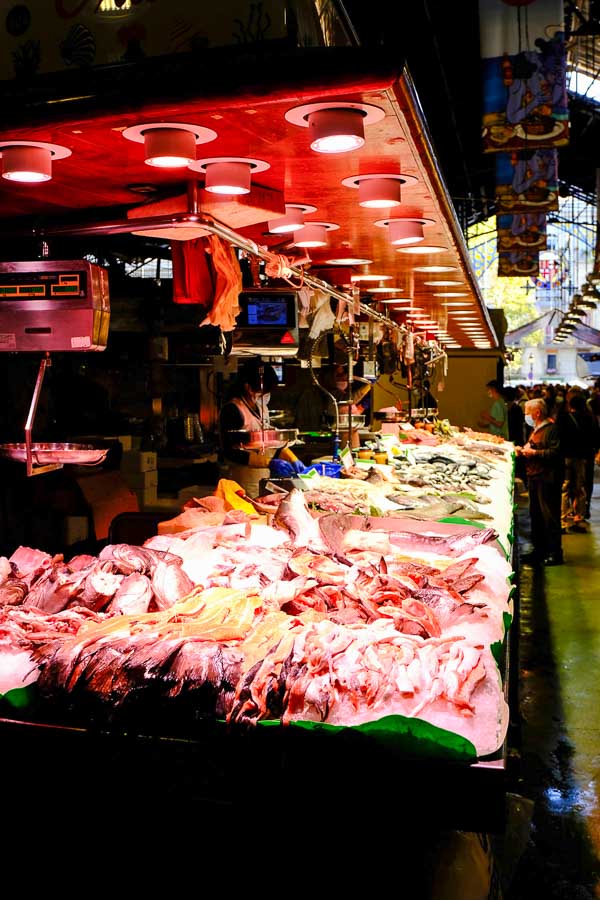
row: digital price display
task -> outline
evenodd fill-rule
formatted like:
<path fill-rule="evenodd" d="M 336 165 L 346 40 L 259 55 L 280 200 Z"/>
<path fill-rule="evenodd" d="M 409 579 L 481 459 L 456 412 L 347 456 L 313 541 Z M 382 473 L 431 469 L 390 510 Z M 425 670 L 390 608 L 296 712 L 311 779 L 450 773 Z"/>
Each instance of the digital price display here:
<path fill-rule="evenodd" d="M 81 298 L 86 296 L 86 272 L 50 272 L 10 273 L 0 273 L 0 300 L 25 300 L 71 298 Z"/>

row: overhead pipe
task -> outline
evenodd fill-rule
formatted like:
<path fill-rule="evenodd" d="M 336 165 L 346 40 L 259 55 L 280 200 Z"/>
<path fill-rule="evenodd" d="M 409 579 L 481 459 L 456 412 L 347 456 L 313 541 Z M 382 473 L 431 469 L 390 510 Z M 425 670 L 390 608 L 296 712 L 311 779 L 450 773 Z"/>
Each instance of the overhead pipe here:
<path fill-rule="evenodd" d="M 42 239 L 49 236 L 58 237 L 108 236 L 133 232 L 141 228 L 145 230 L 182 224 L 191 223 L 202 227 L 227 241 L 233 245 L 266 261 L 273 261 L 274 254 L 239 234 L 227 226 L 215 220 L 201 215 L 199 211 L 197 181 L 190 181 L 188 188 L 188 201 L 190 208 L 186 213 L 160 215 L 135 219 L 122 219 L 110 220 L 101 224 L 81 224 L 52 226 L 33 230 L 27 234 L 36 236 Z M 300 267 L 289 265 L 290 272 L 303 280 L 303 283 L 316 290 L 320 290 L 335 298 L 351 305 L 356 304 L 352 295 L 335 288 L 327 282 L 306 272 Z M 398 331 L 404 331 L 403 327 L 391 319 L 359 301 L 358 311 Z"/>

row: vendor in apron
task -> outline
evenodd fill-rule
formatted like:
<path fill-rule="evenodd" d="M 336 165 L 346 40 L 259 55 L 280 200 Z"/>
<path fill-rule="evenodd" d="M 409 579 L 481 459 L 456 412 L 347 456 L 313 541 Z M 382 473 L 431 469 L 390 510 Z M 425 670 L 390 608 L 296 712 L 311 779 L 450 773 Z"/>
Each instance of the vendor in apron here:
<path fill-rule="evenodd" d="M 255 440 L 260 440 L 260 433 L 269 427 L 268 404 L 271 390 L 278 385 L 277 376 L 272 366 L 256 358 L 247 362 L 240 368 L 236 382 L 232 389 L 229 399 L 222 408 L 219 421 L 222 453 L 225 471 L 224 475 L 242 486 L 249 497 L 256 498 L 259 494 L 259 485 L 261 480 L 270 477 L 269 462 L 276 449 L 264 448 L 257 450 L 248 450 L 243 447 L 245 443 L 254 443 L 252 437 L 248 440 L 241 432 L 255 433 Z"/>

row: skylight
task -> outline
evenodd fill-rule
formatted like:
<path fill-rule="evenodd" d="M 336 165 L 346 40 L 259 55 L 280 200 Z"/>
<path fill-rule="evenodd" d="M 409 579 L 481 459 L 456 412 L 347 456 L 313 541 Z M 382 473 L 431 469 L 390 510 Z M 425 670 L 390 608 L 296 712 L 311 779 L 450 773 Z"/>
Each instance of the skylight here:
<path fill-rule="evenodd" d="M 571 92 L 594 102 L 600 103 L 600 82 L 597 78 L 593 78 L 577 70 L 571 70 L 567 75 L 567 89 Z"/>

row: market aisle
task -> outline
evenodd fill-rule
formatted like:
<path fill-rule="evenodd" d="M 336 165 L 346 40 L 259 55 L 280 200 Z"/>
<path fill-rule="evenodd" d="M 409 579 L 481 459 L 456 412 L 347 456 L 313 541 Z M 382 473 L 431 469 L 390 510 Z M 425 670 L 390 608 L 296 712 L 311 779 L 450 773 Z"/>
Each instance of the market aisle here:
<path fill-rule="evenodd" d="M 588 532 L 563 535 L 566 566 L 536 569 L 524 566 L 521 570 L 520 651 L 521 775 L 518 792 L 535 801 L 531 838 L 516 872 L 508 898 L 516 900 L 527 897 L 562 898 L 600 897 L 600 646 L 600 487 L 597 483 Z M 526 527 L 526 508 L 522 506 L 519 511 L 523 537 Z"/>

